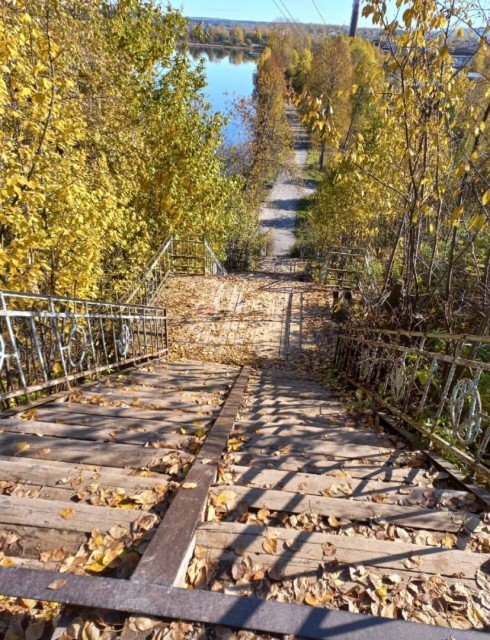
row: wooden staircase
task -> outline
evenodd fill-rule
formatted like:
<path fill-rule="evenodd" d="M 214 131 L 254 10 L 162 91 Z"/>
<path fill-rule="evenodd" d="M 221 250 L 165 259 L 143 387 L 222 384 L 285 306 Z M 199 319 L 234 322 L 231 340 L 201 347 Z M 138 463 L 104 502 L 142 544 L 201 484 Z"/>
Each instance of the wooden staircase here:
<path fill-rule="evenodd" d="M 276 638 L 284 634 L 308 638 L 384 639 L 480 639 L 490 621 L 490 526 L 486 505 L 391 430 L 349 394 L 325 383 L 321 373 L 334 344 L 326 322 L 330 302 L 328 288 L 298 280 L 294 273 L 267 274 L 238 277 L 170 277 L 158 303 L 168 308 L 171 356 L 119 371 L 92 384 L 10 413 L 0 423 L 0 592 L 11 598 L 0 600 L 0 637 L 34 638 L 33 624 L 45 620 L 39 640 L 65 638 L 138 640 L 180 637 L 233 637 Z M 48 602 L 66 603 L 72 609 L 58 609 Z"/>

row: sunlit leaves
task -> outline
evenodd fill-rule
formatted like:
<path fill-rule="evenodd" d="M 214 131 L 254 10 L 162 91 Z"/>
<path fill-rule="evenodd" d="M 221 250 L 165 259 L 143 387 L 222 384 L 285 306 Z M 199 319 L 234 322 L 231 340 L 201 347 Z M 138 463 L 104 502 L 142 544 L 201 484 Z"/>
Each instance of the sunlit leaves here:
<path fill-rule="evenodd" d="M 209 235 L 222 242 L 230 221 L 226 214 L 238 185 L 225 177 L 215 153 L 220 141 L 221 118 L 204 115 L 204 101 L 198 92 L 206 83 L 201 69 L 194 69 L 179 44 L 185 30 L 185 21 L 179 13 L 163 10 L 153 3 L 140 0 L 107 4 L 98 0 L 71 0 L 67 4 L 54 0 L 7 3 L 0 17 L 0 63 L 4 71 L 0 79 L 0 231 L 1 235 L 0 278 L 7 288 L 92 297 L 100 293 L 101 284 L 109 297 L 115 296 L 114 287 L 125 290 L 130 271 L 137 271 L 170 231 L 178 226 L 190 233 Z"/>

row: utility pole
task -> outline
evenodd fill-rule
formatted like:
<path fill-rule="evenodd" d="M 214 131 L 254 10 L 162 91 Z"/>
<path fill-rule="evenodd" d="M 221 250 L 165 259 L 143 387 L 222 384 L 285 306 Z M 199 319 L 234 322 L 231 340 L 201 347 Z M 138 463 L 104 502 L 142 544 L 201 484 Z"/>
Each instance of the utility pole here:
<path fill-rule="evenodd" d="M 356 35 L 359 16 L 360 0 L 353 0 L 353 7 L 351 20 L 350 27 L 349 37 L 354 38 Z"/>

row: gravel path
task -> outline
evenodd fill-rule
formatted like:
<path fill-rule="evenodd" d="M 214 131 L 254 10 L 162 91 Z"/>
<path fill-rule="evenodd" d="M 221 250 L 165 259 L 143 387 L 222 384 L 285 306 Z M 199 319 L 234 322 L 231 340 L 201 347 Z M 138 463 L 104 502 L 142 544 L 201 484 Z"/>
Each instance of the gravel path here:
<path fill-rule="evenodd" d="M 273 245 L 272 256 L 289 256 L 295 240 L 294 234 L 297 209 L 299 200 L 313 192 L 312 188 L 306 187 L 300 173 L 306 164 L 308 151 L 308 136 L 299 119 L 296 108 L 288 105 L 287 110 L 288 119 L 294 136 L 294 165 L 290 168 L 280 171 L 268 199 L 263 205 L 259 214 L 261 225 L 264 231 L 272 230 Z"/>

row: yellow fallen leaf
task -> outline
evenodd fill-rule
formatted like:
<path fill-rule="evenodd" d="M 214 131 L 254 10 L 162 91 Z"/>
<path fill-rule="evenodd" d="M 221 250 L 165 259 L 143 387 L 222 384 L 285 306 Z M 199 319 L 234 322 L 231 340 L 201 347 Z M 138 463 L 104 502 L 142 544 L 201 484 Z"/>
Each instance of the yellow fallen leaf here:
<path fill-rule="evenodd" d="M 336 518 L 333 516 L 329 516 L 328 518 L 328 522 L 331 527 L 334 528 L 339 528 L 340 526 L 340 521 Z"/>
<path fill-rule="evenodd" d="M 441 542 L 446 548 L 451 549 L 456 545 L 457 539 L 455 535 L 448 533 L 447 532 L 441 540 Z"/>
<path fill-rule="evenodd" d="M 262 521 L 264 521 L 269 515 L 270 517 L 270 512 L 269 510 L 265 508 L 261 508 L 258 512 L 257 514 L 257 518 Z"/>
<path fill-rule="evenodd" d="M 95 562 L 91 564 L 85 567 L 84 566 L 85 571 L 93 572 L 97 573 L 102 571 L 106 568 L 105 565 L 100 562 Z"/>
<path fill-rule="evenodd" d="M 15 448 L 17 453 L 21 453 L 28 450 L 30 448 L 30 444 L 26 442 L 19 442 L 16 446 Z"/>
<path fill-rule="evenodd" d="M 193 482 L 186 482 L 181 485 L 183 489 L 193 489 L 197 487 L 198 485 L 197 483 Z"/>
<path fill-rule="evenodd" d="M 309 605 L 314 607 L 319 606 L 320 603 L 314 595 L 310 593 L 307 593 L 305 597 L 305 603 Z"/>
<path fill-rule="evenodd" d="M 73 518 L 75 515 L 75 510 L 71 508 L 65 508 L 60 511 L 60 514 L 63 519 L 67 520 Z"/>
<path fill-rule="evenodd" d="M 180 435 L 185 435 L 187 434 L 187 430 L 185 428 L 181 427 L 181 429 L 180 427 L 178 431 Z"/>
<path fill-rule="evenodd" d="M 272 555 L 276 553 L 277 551 L 277 540 L 272 538 L 266 538 L 263 542 L 262 547 L 265 552 Z"/>

